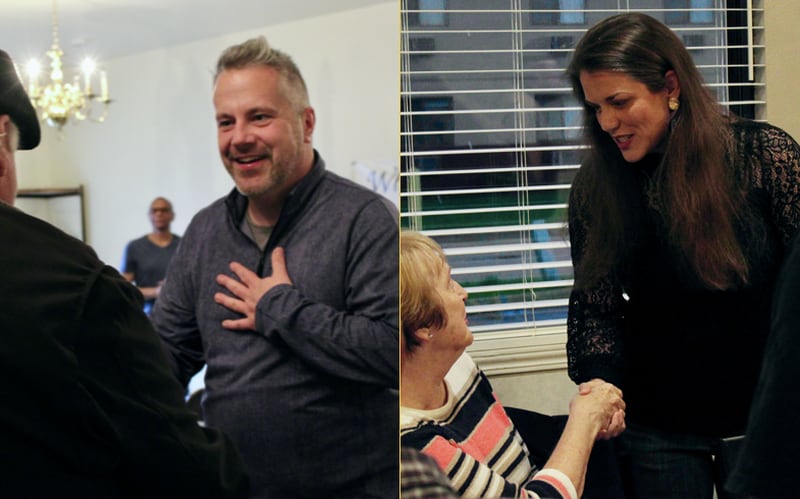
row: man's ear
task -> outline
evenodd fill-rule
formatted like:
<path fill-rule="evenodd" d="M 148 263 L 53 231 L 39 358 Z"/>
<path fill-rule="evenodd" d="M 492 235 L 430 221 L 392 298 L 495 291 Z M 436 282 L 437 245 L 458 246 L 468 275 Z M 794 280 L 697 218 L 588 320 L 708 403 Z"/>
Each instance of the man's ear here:
<path fill-rule="evenodd" d="M 10 138 L 11 120 L 9 114 L 0 114 L 0 136 L 3 140 L 0 143 L 5 144 L 10 144 Z"/>
<path fill-rule="evenodd" d="M 303 129 L 304 143 L 311 143 L 313 134 L 315 128 L 316 120 L 315 112 L 312 107 L 308 106 L 303 110 L 302 115 Z"/>
<path fill-rule="evenodd" d="M 10 131 L 11 127 L 11 123 L 9 115 L 0 115 L 0 177 L 6 177 L 9 166 L 9 157 L 13 154 L 11 144 L 11 136 Z"/>

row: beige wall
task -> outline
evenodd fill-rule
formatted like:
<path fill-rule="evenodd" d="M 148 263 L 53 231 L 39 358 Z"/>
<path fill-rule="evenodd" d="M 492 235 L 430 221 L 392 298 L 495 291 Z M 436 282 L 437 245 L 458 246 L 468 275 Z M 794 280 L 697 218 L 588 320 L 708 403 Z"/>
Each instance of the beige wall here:
<path fill-rule="evenodd" d="M 784 129 L 796 139 L 800 140 L 800 93 L 797 88 L 800 83 L 800 65 L 797 64 L 798 36 L 797 26 L 800 21 L 800 2 L 793 0 L 764 0 L 764 6 L 766 82 L 766 90 L 765 94 L 767 114 L 765 118 L 771 123 Z"/>
<path fill-rule="evenodd" d="M 761 97 L 766 99 L 766 120 L 783 129 L 800 141 L 800 66 L 796 63 L 798 39 L 797 25 L 800 21 L 800 0 L 764 0 L 764 34 L 766 71 L 765 76 L 766 90 Z M 504 405 L 525 408 L 548 414 L 567 413 L 568 403 L 576 389 L 564 370 L 554 370 L 512 375 L 507 374 L 491 376 L 491 380 L 499 399 L 503 401 Z"/>

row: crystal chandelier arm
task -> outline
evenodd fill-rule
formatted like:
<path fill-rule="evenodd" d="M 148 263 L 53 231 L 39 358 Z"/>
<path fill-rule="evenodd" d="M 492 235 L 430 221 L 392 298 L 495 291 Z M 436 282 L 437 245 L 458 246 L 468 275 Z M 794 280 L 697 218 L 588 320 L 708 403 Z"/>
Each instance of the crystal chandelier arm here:
<path fill-rule="evenodd" d="M 103 123 L 107 115 L 110 101 L 106 72 L 102 70 L 98 71 L 94 62 L 88 59 L 84 61 L 81 70 L 83 81 L 79 75 L 75 75 L 73 83 L 65 82 L 62 59 L 63 53 L 59 43 L 57 1 L 53 0 L 52 18 L 53 22 L 52 30 L 53 40 L 51 47 L 46 53 L 50 59 L 50 73 L 48 82 L 40 85 L 38 68 L 29 63 L 28 78 L 29 97 L 40 115 L 48 124 L 61 130 L 71 119 L 77 122 L 87 120 Z M 92 116 L 92 101 L 97 101 L 103 105 L 102 113 L 96 117 Z M 99 74 L 100 94 L 96 94 L 92 87 L 92 77 Z"/>

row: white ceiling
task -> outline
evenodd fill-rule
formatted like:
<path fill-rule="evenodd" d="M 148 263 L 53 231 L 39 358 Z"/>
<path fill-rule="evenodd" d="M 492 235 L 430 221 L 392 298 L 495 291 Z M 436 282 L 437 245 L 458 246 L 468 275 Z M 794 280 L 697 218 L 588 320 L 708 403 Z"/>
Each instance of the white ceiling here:
<path fill-rule="evenodd" d="M 157 48 L 181 44 L 205 38 L 342 11 L 398 0 L 57 0 L 57 10 L 60 44 L 68 59 L 76 60 L 90 55 L 101 61 Z M 8 52 L 18 63 L 33 57 L 44 60 L 46 51 L 52 42 L 53 0 L 0 0 L 0 31 L 3 40 L 0 48 Z M 309 39 L 313 44 L 313 33 L 309 33 Z"/>

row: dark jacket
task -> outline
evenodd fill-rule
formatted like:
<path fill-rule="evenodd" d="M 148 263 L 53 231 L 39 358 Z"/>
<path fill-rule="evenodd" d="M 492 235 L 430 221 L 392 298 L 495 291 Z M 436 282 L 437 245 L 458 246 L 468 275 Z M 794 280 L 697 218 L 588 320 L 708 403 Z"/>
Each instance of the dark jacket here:
<path fill-rule="evenodd" d="M 114 270 L 103 264 L 89 247 L 49 225 L 0 202 L 0 270 L 0 336 L 0 497 L 69 497 L 92 498 L 139 497 L 244 497 L 248 489 L 243 467 L 232 443 L 221 432 L 198 427 L 195 416 L 184 405 L 181 387 L 172 376 L 158 338 L 142 310 L 141 294 Z"/>
<path fill-rule="evenodd" d="M 632 226 L 626 234 L 633 250 L 630 258 L 590 289 L 574 289 L 570 297 L 567 346 L 570 376 L 578 383 L 597 377 L 619 385 L 625 394 L 627 422 L 659 429 L 715 437 L 742 435 L 762 359 L 763 348 L 768 334 L 772 291 L 789 241 L 800 225 L 800 147 L 787 133 L 771 125 L 742 120 L 731 125 L 735 146 L 730 165 L 745 191 L 749 209 L 762 231 L 740 231 L 740 243 L 751 272 L 748 284 L 724 291 L 709 290 L 697 283 L 682 257 L 675 251 L 659 213 L 647 194 L 652 172 L 661 164 L 647 157 L 638 164 L 627 165 L 637 176 L 640 206 L 629 208 L 642 215 L 640 224 Z M 596 222 L 590 207 L 576 208 L 590 187 L 578 173 L 571 192 L 570 229 L 574 268 L 580 269 L 585 248 L 594 243 L 587 238 L 589 224 Z"/>
<path fill-rule="evenodd" d="M 184 384 L 206 363 L 204 410 L 206 424 L 224 429 L 238 444 L 253 481 L 253 497 L 388 497 L 397 493 L 398 357 L 398 226 L 396 209 L 378 195 L 326 170 L 318 154 L 314 166 L 287 198 L 264 252 L 240 229 L 248 201 L 236 190 L 199 212 L 193 219 L 171 264 L 152 317 L 174 360 L 177 375 Z M 289 276 L 294 284 L 277 286 L 265 294 L 256 307 L 256 331 L 231 331 L 220 326 L 223 320 L 241 316 L 214 301 L 215 293 L 228 291 L 216 283 L 217 274 L 233 275 L 228 266 L 234 260 L 262 276 L 271 275 L 271 252 L 276 246 L 284 247 Z"/>
<path fill-rule="evenodd" d="M 800 277 L 800 237 L 795 237 L 777 283 L 771 321 L 771 328 L 763 364 L 751 409 L 744 445 L 739 457 L 738 466 L 728 483 L 730 490 L 760 499 L 787 499 L 797 497 L 796 473 L 800 459 L 800 434 L 797 430 L 797 424 L 800 419 L 800 401 L 795 390 L 795 384 L 800 377 Z"/>

